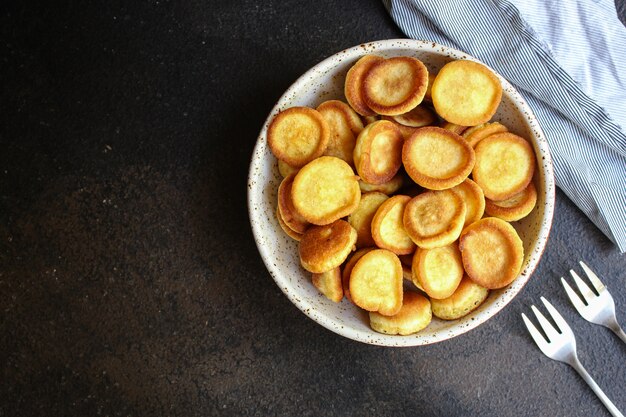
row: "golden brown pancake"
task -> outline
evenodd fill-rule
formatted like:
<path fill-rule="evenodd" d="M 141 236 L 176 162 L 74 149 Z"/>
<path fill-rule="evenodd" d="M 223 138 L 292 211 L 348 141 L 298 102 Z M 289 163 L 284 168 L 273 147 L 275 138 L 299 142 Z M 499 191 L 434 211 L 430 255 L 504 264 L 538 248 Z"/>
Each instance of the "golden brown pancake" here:
<path fill-rule="evenodd" d="M 429 72 L 428 77 L 428 83 L 426 91 L 424 97 L 423 101 L 430 103 L 432 103 L 432 86 L 433 84 L 437 74 L 436 74 Z"/>
<path fill-rule="evenodd" d="M 465 316 L 480 306 L 488 296 L 489 290 L 477 284 L 466 276 L 464 276 L 456 290 L 452 295 L 444 299 L 431 299 L 431 307 L 434 316 L 444 320 L 455 320 Z"/>
<path fill-rule="evenodd" d="M 376 191 L 381 192 L 387 195 L 391 195 L 399 190 L 404 184 L 404 177 L 401 173 L 397 173 L 391 180 L 380 184 L 371 184 L 366 182 L 361 179 L 359 181 L 359 186 L 362 192 L 363 193 Z"/>
<path fill-rule="evenodd" d="M 372 221 L 375 214 L 378 209 L 389 197 L 385 194 L 378 192 L 370 192 L 362 194 L 360 202 L 356 210 L 348 217 L 348 221 L 357 232 L 357 239 L 356 246 L 359 248 L 376 245 L 372 236 Z"/>
<path fill-rule="evenodd" d="M 399 130 L 395 124 L 386 120 L 381 120 L 370 124 L 365 127 L 358 136 L 354 152 L 354 163 L 357 171 L 362 180 L 371 184 L 382 184 L 391 180 L 398 172 L 402 164 L 402 149 L 403 139 Z"/>
<path fill-rule="evenodd" d="M 406 205 L 403 217 L 404 229 L 416 245 L 423 248 L 434 248 L 447 245 L 457 240 L 464 224 L 466 211 L 466 206 L 459 194 L 449 189 L 440 191 L 429 191 L 412 198 Z"/>
<path fill-rule="evenodd" d="M 462 137 L 448 130 L 437 127 L 425 127 L 419 129 L 408 139 L 404 143 L 402 150 L 402 161 L 408 175 L 419 185 L 425 188 L 435 190 L 441 190 L 453 187 L 466 179 L 474 166 L 475 158 L 474 151 Z"/>
<path fill-rule="evenodd" d="M 349 283 L 350 279 L 350 275 L 354 266 L 359 259 L 364 255 L 370 251 L 377 248 L 373 247 L 369 247 L 367 248 L 362 248 L 355 251 L 344 264 L 342 272 L 342 283 L 344 294 L 348 300 L 352 301 L 350 296 Z"/>
<path fill-rule="evenodd" d="M 295 174 L 291 174 L 282 180 L 278 190 L 278 209 L 282 219 L 287 226 L 298 234 L 303 234 L 310 225 L 308 221 L 297 212 L 293 204 L 291 191 Z"/>
<path fill-rule="evenodd" d="M 536 189 L 532 181 L 531 181 L 525 189 L 506 200 L 498 201 L 486 200 L 485 212 L 490 216 L 497 217 L 508 222 L 517 221 L 527 216 L 535 207 L 537 200 L 537 194 Z"/>
<path fill-rule="evenodd" d="M 302 167 L 307 163 L 322 155 L 328 144 L 330 137 L 330 131 L 328 125 L 320 113 L 313 109 L 306 107 L 292 107 L 277 114 L 270 123 L 267 132 L 268 145 L 273 154 L 279 159 L 296 168 Z"/>
<path fill-rule="evenodd" d="M 436 111 L 444 120 L 457 124 L 467 126 L 475 126 L 489 121 L 496 111 L 501 100 L 502 88 L 498 77 L 484 65 L 472 61 L 458 60 L 447 63 L 439 72 L 432 86 L 432 100 Z"/>
<path fill-rule="evenodd" d="M 406 205 L 412 199 L 408 196 L 400 195 L 395 195 L 382 203 L 379 207 L 374 216 L 371 225 L 372 236 L 377 246 L 391 251 L 398 255 L 408 254 L 413 253 L 416 247 L 415 244 L 405 230 L 403 223 L 403 217 Z"/>
<path fill-rule="evenodd" d="M 405 56 L 403 57 L 394 57 L 376 62 L 369 68 L 364 77 L 362 90 L 363 98 L 367 106 L 378 114 L 390 116 L 406 113 L 414 108 L 422 102 L 428 86 L 428 70 L 422 62 L 415 58 Z"/>
<path fill-rule="evenodd" d="M 297 232 L 293 230 L 286 224 L 285 223 L 280 214 L 280 212 L 277 207 L 276 213 L 276 217 L 280 226 L 287 235 L 295 240 L 300 241 L 302 236 L 302 234 Z"/>
<path fill-rule="evenodd" d="M 343 298 L 343 292 L 340 267 L 339 266 L 329 271 L 317 274 L 315 273 L 312 274 L 312 284 L 327 298 L 336 303 L 340 302 Z"/>
<path fill-rule="evenodd" d="M 535 167 L 535 156 L 532 146 L 524 139 L 514 134 L 505 132 L 492 135 L 480 141 L 475 148 L 476 160 L 472 174 L 473 180 L 482 188 L 486 198 L 496 201 L 505 200 L 525 189 L 531 181 Z"/>
<path fill-rule="evenodd" d="M 363 128 L 363 124 L 358 114 L 347 104 L 338 100 L 330 100 L 324 102 L 317 107 L 317 110 L 327 122 L 330 130 L 330 136 L 328 145 L 323 155 L 335 156 L 353 165 L 353 152 L 356 142 L 356 138 Z"/>
<path fill-rule="evenodd" d="M 443 121 L 440 125 L 441 128 L 451 131 L 456 134 L 461 135 L 466 131 L 468 130 L 468 126 L 464 126 L 445 121 Z"/>
<path fill-rule="evenodd" d="M 293 167 L 288 164 L 282 160 L 278 159 L 277 162 L 279 172 L 283 178 L 284 178 L 293 173 L 296 173 L 299 169 L 300 168 Z"/>
<path fill-rule="evenodd" d="M 472 224 L 463 230 L 460 237 L 459 247 L 461 251 L 464 267 L 467 274 L 474 282 L 488 289 L 495 289 L 507 286 L 517 277 L 521 269 L 524 256 L 523 244 L 516 231 L 510 224 L 503 220 L 493 217 L 486 217 Z"/>
<path fill-rule="evenodd" d="M 508 131 L 507 127 L 497 122 L 491 123 L 486 123 L 476 126 L 470 128 L 465 131 L 462 135 L 466 141 L 470 144 L 470 146 L 474 147 L 483 139 L 491 135 Z"/>
<path fill-rule="evenodd" d="M 376 116 L 376 112 L 368 107 L 363 98 L 363 78 L 372 65 L 384 59 L 382 57 L 374 55 L 366 55 L 362 57 L 351 67 L 346 76 L 344 91 L 345 97 L 352 108 L 359 114 L 363 116 Z"/>
<path fill-rule="evenodd" d="M 437 121 L 437 116 L 431 108 L 424 105 L 418 105 L 418 106 L 406 113 L 394 116 L 382 116 L 382 120 L 388 120 L 396 124 L 405 140 L 413 134 L 418 128 L 431 125 Z"/>
<path fill-rule="evenodd" d="M 425 291 L 431 299 L 441 299 L 446 298 L 452 295 L 458 286 L 464 274 L 463 264 L 460 252 L 456 241 L 446 246 L 430 249 L 418 248 L 415 253 L 412 265 L 412 274 L 414 283 Z"/>
<path fill-rule="evenodd" d="M 485 200 L 483 191 L 474 181 L 468 178 L 460 184 L 452 188 L 452 190 L 458 193 L 462 198 L 466 206 L 466 214 L 463 228 L 481 219 L 485 211 Z"/>
<path fill-rule="evenodd" d="M 294 207 L 299 214 L 312 224 L 321 225 L 329 224 L 352 213 L 358 206 L 361 194 L 357 177 L 351 167 L 344 161 L 338 158 L 329 156 L 322 156 L 309 163 L 299 170 L 294 179 L 291 193 Z"/>
<path fill-rule="evenodd" d="M 338 220 L 331 224 L 323 226 L 311 226 L 303 235 L 299 244 L 299 253 L 302 266 L 308 271 L 314 273 L 321 273 L 329 271 L 341 265 L 355 248 L 356 236 L 356 232 L 345 220 Z"/>
<path fill-rule="evenodd" d="M 363 255 L 356 263 L 351 272 L 349 285 L 351 298 L 354 304 L 368 311 L 377 311 L 383 315 L 390 316 L 398 313 L 402 307 L 403 295 L 403 285 L 402 266 L 396 254 L 384 249 L 375 249 Z"/>
<path fill-rule="evenodd" d="M 432 319 L 432 314 L 430 302 L 427 298 L 413 291 L 406 291 L 403 296 L 403 303 L 399 312 L 392 316 L 386 316 L 376 312 L 369 312 L 371 328 L 380 333 L 398 335 L 408 335 L 416 333 L 425 328 L 429 325 Z"/>

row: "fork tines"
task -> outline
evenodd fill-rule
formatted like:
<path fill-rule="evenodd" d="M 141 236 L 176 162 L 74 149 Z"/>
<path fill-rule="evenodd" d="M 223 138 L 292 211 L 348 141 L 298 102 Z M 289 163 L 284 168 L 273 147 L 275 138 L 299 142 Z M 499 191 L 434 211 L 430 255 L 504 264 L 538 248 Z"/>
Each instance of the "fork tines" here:
<path fill-rule="evenodd" d="M 588 305 L 590 300 L 597 296 L 573 269 L 569 271 L 586 303 Z M 585 273 L 599 295 L 607 289 L 594 272 L 586 265 L 582 261 L 579 262 Z M 583 308 L 584 306 L 580 299 L 565 280 L 561 278 L 562 283 L 570 299 L 577 309 Z"/>
<path fill-rule="evenodd" d="M 587 276 L 594 286 L 597 292 L 600 293 L 606 289 L 604 285 L 597 276 L 584 262 L 580 261 L 579 262 L 579 263 L 585 272 Z"/>
<path fill-rule="evenodd" d="M 585 310 L 596 298 L 607 291 L 605 286 L 591 269 L 581 261 L 579 263 L 583 269 L 586 275 L 596 291 L 595 293 L 573 269 L 569 271 L 583 299 L 577 294 L 563 277 L 561 277 L 562 284 L 570 300 L 576 309 L 583 317 L 588 316 L 587 312 Z"/>
<path fill-rule="evenodd" d="M 580 264 L 598 294 L 593 292 L 585 282 L 572 270 L 569 270 L 582 296 L 579 296 L 565 280 L 561 278 L 562 283 L 570 300 L 580 315 L 586 320 L 592 323 L 604 326 L 613 331 L 620 339 L 626 343 L 626 334 L 622 329 L 617 321 L 615 313 L 615 304 L 610 292 L 591 269 L 581 261 Z"/>
<path fill-rule="evenodd" d="M 537 319 L 548 340 L 545 339 L 524 313 L 522 313 L 522 317 L 531 335 L 544 354 L 549 355 L 544 349 L 547 348 L 548 344 L 555 342 L 559 336 L 573 337 L 573 333 L 571 329 L 559 312 L 544 297 L 540 297 L 547 310 L 557 327 L 556 329 L 543 314 L 534 305 L 530 306 Z"/>

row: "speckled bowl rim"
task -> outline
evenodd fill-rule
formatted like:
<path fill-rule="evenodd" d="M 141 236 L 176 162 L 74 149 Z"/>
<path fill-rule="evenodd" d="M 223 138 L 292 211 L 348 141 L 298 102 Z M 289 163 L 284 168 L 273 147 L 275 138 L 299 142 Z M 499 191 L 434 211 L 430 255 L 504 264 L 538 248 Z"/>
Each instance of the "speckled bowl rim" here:
<path fill-rule="evenodd" d="M 254 208 L 254 201 L 258 193 L 262 193 L 254 179 L 254 171 L 259 168 L 260 160 L 258 156 L 262 154 L 268 125 L 273 116 L 288 105 L 290 98 L 316 74 L 324 73 L 334 68 L 338 61 L 355 59 L 367 53 L 411 49 L 417 52 L 428 52 L 438 54 L 453 59 L 465 59 L 483 63 L 462 51 L 429 41 L 405 39 L 389 39 L 370 42 L 345 49 L 325 59 L 307 71 L 292 84 L 280 98 L 269 114 L 258 137 L 251 159 L 248 180 L 248 208 L 251 225 L 256 245 L 265 265 L 273 279 L 290 301 L 309 317 L 319 324 L 336 333 L 356 341 L 374 345 L 394 347 L 403 347 L 425 345 L 444 341 L 470 331 L 497 314 L 517 295 L 528 281 L 538 264 L 547 243 L 554 213 L 555 189 L 553 166 L 548 144 L 535 116 L 526 102 L 510 83 L 495 71 L 503 86 L 503 97 L 507 95 L 521 113 L 534 137 L 532 142 L 538 157 L 538 163 L 542 165 L 545 191 L 545 203 L 544 212 L 537 239 L 531 247 L 530 255 L 525 254 L 525 262 L 519 277 L 501 292 L 496 302 L 479 312 L 474 312 L 465 317 L 455 321 L 456 325 L 429 338 L 420 337 L 420 333 L 406 336 L 379 334 L 337 325 L 334 318 L 306 300 L 306 297 L 298 297 L 298 291 L 284 278 L 280 267 L 273 261 L 270 249 L 262 243 L 263 228 L 259 224 L 258 213 Z"/>

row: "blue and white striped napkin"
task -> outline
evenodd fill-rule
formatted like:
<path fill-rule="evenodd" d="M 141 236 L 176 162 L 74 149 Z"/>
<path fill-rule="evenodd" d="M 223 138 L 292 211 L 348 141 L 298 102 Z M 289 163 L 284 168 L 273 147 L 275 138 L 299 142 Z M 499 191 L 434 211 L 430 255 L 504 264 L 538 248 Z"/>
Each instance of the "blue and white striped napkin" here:
<path fill-rule="evenodd" d="M 514 5 L 506 0 L 382 0 L 393 19 L 409 38 L 430 40 L 465 51 L 489 65 L 510 81 L 524 97 L 535 113 L 550 145 L 557 184 L 569 197 L 618 247 L 622 253 L 626 251 L 626 93 L 626 29 L 618 19 L 611 0 L 513 0 Z"/>

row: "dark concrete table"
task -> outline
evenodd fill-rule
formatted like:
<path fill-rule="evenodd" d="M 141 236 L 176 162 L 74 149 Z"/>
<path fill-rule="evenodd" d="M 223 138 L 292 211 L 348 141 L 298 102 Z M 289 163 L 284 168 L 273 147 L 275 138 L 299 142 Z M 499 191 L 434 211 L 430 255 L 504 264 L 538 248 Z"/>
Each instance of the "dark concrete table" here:
<path fill-rule="evenodd" d="M 584 322 L 568 303 L 557 279 L 582 258 L 602 276 L 614 293 L 622 323 L 626 323 L 625 259 L 562 193 L 558 192 L 555 220 L 547 250 L 532 280 L 506 309 L 478 329 L 444 343 L 418 348 L 392 349 L 365 345 L 337 336 L 308 319 L 287 300 L 266 271 L 253 242 L 246 211 L 246 181 L 248 162 L 258 132 L 273 103 L 303 71 L 332 53 L 369 40 L 402 37 L 379 1 L 256 2 L 156 1 L 143 2 L 2 4 L 0 20 L 0 118 L 0 416 L 139 415 L 356 415 L 607 416 L 594 394 L 568 366 L 544 358 L 527 334 L 519 314 L 547 295 L 576 330 L 581 360 L 620 409 L 626 411 L 626 347 L 607 330 Z"/>

